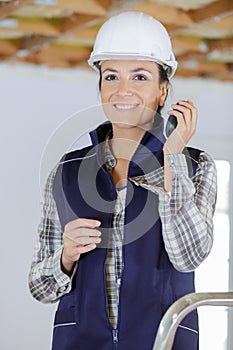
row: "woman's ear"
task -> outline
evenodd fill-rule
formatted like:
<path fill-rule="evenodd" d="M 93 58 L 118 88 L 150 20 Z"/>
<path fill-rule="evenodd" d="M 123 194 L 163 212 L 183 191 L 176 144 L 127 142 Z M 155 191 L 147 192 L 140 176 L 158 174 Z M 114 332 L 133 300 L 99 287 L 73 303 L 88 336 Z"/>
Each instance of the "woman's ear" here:
<path fill-rule="evenodd" d="M 160 95 L 159 99 L 158 104 L 160 107 L 164 107 L 163 106 L 167 97 L 168 91 L 169 82 L 168 81 L 164 81 L 166 82 L 161 83 L 160 88 Z"/>

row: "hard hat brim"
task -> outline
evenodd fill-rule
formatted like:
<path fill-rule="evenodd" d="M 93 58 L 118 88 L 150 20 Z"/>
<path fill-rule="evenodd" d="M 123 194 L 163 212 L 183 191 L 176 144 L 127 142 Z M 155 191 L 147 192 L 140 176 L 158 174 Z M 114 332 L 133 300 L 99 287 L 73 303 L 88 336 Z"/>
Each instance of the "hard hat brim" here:
<path fill-rule="evenodd" d="M 176 70 L 178 62 L 174 60 L 172 61 L 167 61 L 165 65 L 162 58 L 161 61 L 157 56 L 156 58 L 150 55 L 142 55 L 134 53 L 126 53 L 128 54 L 122 53 L 102 53 L 104 54 L 99 54 L 91 55 L 88 61 L 88 64 L 98 72 L 99 72 L 99 68 L 97 64 L 99 61 L 116 60 L 140 60 L 151 61 L 161 65 L 169 67 L 168 76 L 170 78 L 173 76 Z"/>

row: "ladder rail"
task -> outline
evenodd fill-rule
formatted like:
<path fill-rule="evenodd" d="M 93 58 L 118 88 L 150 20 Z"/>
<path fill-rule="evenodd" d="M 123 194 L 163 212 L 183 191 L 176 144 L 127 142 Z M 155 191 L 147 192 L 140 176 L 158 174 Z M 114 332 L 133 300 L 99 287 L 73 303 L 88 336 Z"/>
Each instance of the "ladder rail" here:
<path fill-rule="evenodd" d="M 171 350 L 177 329 L 179 325 L 185 316 L 195 309 L 201 306 L 211 305 L 212 306 L 224 306 L 233 307 L 233 291 L 231 292 L 195 293 L 191 293 L 184 296 L 171 305 L 163 317 L 160 323 L 154 344 L 153 349 L 151 350 Z"/>

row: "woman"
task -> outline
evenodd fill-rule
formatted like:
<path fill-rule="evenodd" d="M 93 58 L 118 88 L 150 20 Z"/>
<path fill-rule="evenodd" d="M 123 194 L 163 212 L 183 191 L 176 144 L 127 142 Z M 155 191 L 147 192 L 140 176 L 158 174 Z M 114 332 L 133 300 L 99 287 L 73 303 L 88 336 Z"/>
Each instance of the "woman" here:
<path fill-rule="evenodd" d="M 197 111 L 191 100 L 177 102 L 167 114 L 176 116 L 177 127 L 166 139 L 162 119 L 159 112 L 163 106 L 168 93 L 169 81 L 176 69 L 177 63 L 173 54 L 169 37 L 164 27 L 156 19 L 139 12 L 125 12 L 111 18 L 99 30 L 89 62 L 100 74 L 100 92 L 103 109 L 109 121 L 101 125 L 91 133 L 92 146 L 66 154 L 50 175 L 46 185 L 42 219 L 39 228 L 39 242 L 34 254 L 29 280 L 32 295 L 43 303 L 60 300 L 54 323 L 53 350 L 91 349 L 152 350 L 159 322 L 166 310 L 177 298 L 194 291 L 194 271 L 209 254 L 213 240 L 213 218 L 216 196 L 216 170 L 212 159 L 206 152 L 186 147 L 195 131 L 197 119 Z M 198 350 L 198 323 L 196 311 L 187 316 L 179 327 L 172 350 Z"/>

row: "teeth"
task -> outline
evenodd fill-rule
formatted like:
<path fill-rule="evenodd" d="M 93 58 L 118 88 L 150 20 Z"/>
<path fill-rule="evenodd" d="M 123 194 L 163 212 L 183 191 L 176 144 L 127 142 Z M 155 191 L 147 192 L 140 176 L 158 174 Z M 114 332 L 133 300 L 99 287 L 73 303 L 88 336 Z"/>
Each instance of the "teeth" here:
<path fill-rule="evenodd" d="M 114 106 L 118 109 L 125 109 L 123 110 L 131 109 L 136 107 L 136 104 L 115 104 Z"/>

